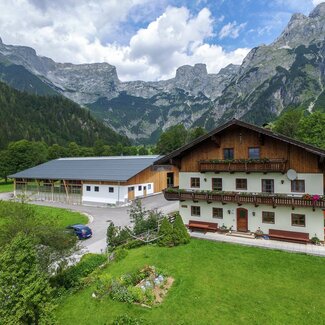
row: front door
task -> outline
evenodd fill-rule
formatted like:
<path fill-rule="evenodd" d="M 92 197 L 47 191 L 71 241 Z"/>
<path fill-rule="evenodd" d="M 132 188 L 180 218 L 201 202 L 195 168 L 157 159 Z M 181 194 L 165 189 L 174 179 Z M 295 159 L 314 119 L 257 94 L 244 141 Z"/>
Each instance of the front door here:
<path fill-rule="evenodd" d="M 167 172 L 167 185 L 168 189 L 169 187 L 173 187 L 174 185 L 174 174 L 173 172 L 169 172 L 168 174 Z"/>
<path fill-rule="evenodd" d="M 132 186 L 133 187 L 128 187 L 128 199 L 130 200 L 134 200 L 135 196 L 134 187 Z"/>
<path fill-rule="evenodd" d="M 246 232 L 248 231 L 248 210 L 243 208 L 238 208 L 237 211 L 237 231 Z"/>
<path fill-rule="evenodd" d="M 147 188 L 145 185 L 143 188 L 143 192 L 144 192 L 143 196 L 147 196 Z"/>

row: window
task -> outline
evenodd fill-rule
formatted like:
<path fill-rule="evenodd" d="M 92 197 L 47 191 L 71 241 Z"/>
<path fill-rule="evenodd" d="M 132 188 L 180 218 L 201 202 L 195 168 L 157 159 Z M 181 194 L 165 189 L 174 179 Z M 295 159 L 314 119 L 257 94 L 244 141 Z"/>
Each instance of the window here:
<path fill-rule="evenodd" d="M 134 187 L 132 186 L 133 187 L 128 187 L 128 192 L 130 192 L 134 191 Z"/>
<path fill-rule="evenodd" d="M 109 193 L 114 193 L 114 187 L 109 187 Z"/>
<path fill-rule="evenodd" d="M 191 187 L 194 188 L 199 188 L 200 186 L 200 178 L 196 177 L 191 177 Z"/>
<path fill-rule="evenodd" d="M 95 192 L 99 192 L 99 187 L 97 186 L 95 186 L 94 189 Z"/>
<path fill-rule="evenodd" d="M 236 179 L 236 189 L 239 190 L 247 190 L 247 179 L 240 179 L 242 178 L 238 179 L 240 178 Z"/>
<path fill-rule="evenodd" d="M 301 214 L 292 214 L 291 216 L 292 226 L 306 227 L 305 226 L 305 215 Z"/>
<path fill-rule="evenodd" d="M 142 191 L 142 186 L 138 186 L 138 191 Z"/>
<path fill-rule="evenodd" d="M 91 186 L 86 186 L 86 191 L 91 191 Z"/>
<path fill-rule="evenodd" d="M 191 206 L 191 216 L 200 216 L 200 206 Z"/>
<path fill-rule="evenodd" d="M 263 211 L 262 214 L 262 223 L 275 224 L 275 213 L 273 212 Z"/>
<path fill-rule="evenodd" d="M 218 191 L 222 191 L 222 178 L 212 178 L 212 190 Z"/>
<path fill-rule="evenodd" d="M 234 159 L 234 149 L 232 148 L 224 148 L 224 159 L 230 160 Z"/>
<path fill-rule="evenodd" d="M 151 190 L 151 184 L 148 184 L 147 186 L 148 190 Z"/>
<path fill-rule="evenodd" d="M 274 180 L 272 179 L 262 179 L 262 192 L 267 193 L 274 193 Z"/>
<path fill-rule="evenodd" d="M 214 218 L 223 219 L 223 209 L 221 208 L 212 208 L 212 217 Z"/>
<path fill-rule="evenodd" d="M 295 180 L 291 181 L 291 191 L 294 192 L 305 192 L 305 180 Z"/>
<path fill-rule="evenodd" d="M 252 147 L 248 149 L 248 155 L 250 159 L 259 159 L 260 157 L 260 148 L 258 147 Z"/>

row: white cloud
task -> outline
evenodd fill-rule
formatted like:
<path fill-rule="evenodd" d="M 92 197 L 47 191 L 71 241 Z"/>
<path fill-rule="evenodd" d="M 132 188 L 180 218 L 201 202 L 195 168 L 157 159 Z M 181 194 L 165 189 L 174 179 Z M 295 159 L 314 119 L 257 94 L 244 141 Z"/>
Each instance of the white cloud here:
<path fill-rule="evenodd" d="M 238 25 L 236 21 L 232 22 L 230 22 L 222 27 L 222 28 L 219 33 L 219 38 L 222 39 L 228 37 L 230 37 L 234 39 L 239 37 L 240 32 L 244 29 L 247 23 L 243 23 L 239 24 Z"/>
<path fill-rule="evenodd" d="M 312 0 L 313 5 L 316 6 L 319 4 L 324 2 L 324 0 Z"/>
<path fill-rule="evenodd" d="M 142 5 L 152 5 L 151 0 L 1 0 L 0 5 L 1 18 L 0 23 L 1 36 L 5 43 L 32 46 L 41 55 L 50 57 L 59 62 L 83 63 L 88 62 L 107 62 L 117 67 L 118 74 L 121 80 L 154 80 L 172 77 L 178 67 L 185 64 L 206 63 L 210 73 L 215 73 L 229 63 L 240 63 L 247 53 L 249 49 L 240 49 L 230 52 L 225 52 L 219 45 L 210 45 L 205 42 L 207 38 L 213 36 L 213 21 L 210 11 L 204 7 L 198 14 L 193 16 L 187 8 L 167 7 L 164 13 L 157 18 L 153 18 L 146 28 L 135 30 L 129 41 L 125 42 L 121 23 L 127 23 L 133 9 L 138 15 Z M 234 28 L 239 28 L 238 32 L 232 31 L 229 35 L 233 38 L 244 26 L 240 24 Z"/>

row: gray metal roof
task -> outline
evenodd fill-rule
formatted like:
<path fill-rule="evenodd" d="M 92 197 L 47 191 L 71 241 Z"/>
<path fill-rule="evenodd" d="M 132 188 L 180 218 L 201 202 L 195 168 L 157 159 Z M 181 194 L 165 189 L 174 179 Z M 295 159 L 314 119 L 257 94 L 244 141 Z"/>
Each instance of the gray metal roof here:
<path fill-rule="evenodd" d="M 9 176 L 9 177 L 14 178 L 39 179 L 68 180 L 83 180 L 106 181 L 126 181 L 143 170 L 150 166 L 161 157 L 157 156 L 119 156 L 117 157 L 100 157 L 78 158 L 62 158 L 50 161 L 32 168 L 30 168 Z"/>

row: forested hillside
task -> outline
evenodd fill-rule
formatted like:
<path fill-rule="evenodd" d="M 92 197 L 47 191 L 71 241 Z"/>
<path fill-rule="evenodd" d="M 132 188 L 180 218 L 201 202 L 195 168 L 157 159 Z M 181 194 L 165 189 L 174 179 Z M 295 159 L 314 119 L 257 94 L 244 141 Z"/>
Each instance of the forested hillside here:
<path fill-rule="evenodd" d="M 55 144 L 66 145 L 71 142 L 75 142 L 80 145 L 85 146 L 92 146 L 99 139 L 110 145 L 115 145 L 119 143 L 125 145 L 129 144 L 129 140 L 125 137 L 121 136 L 95 119 L 90 112 L 82 108 L 77 104 L 67 99 L 60 96 L 38 96 L 18 91 L 0 82 L 0 118 L 1 122 L 0 135 L 0 148 L 4 148 L 10 141 L 15 141 L 23 139 L 39 141 L 43 141 L 48 144 Z"/>

